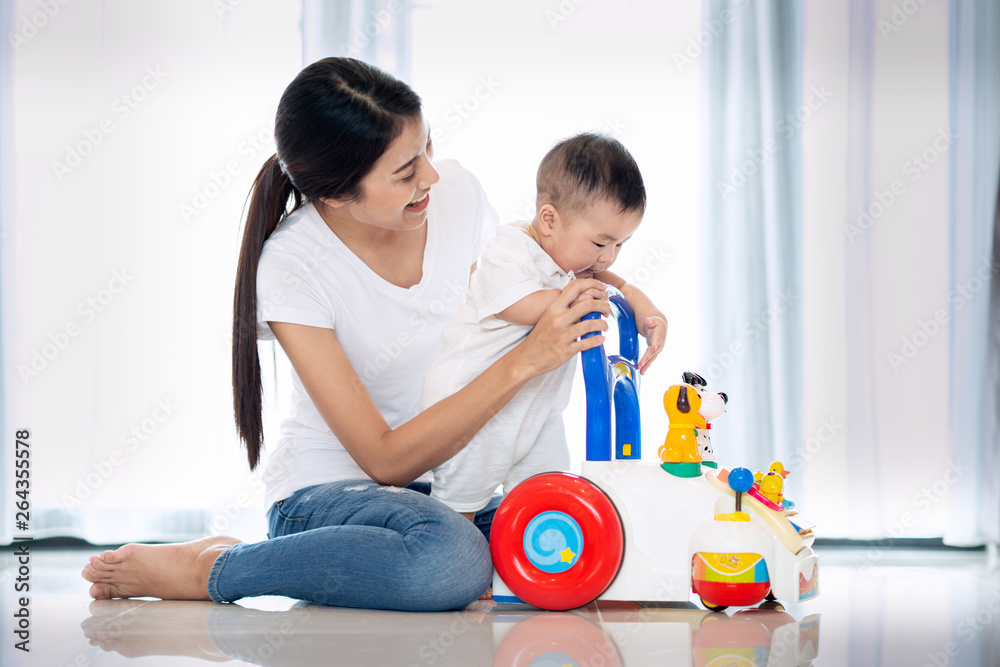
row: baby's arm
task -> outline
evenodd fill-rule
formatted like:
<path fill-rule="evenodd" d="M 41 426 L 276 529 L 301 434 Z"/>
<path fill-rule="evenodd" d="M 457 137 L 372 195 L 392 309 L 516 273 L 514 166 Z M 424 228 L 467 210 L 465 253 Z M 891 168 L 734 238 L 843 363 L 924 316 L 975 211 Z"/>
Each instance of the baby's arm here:
<path fill-rule="evenodd" d="M 549 289 L 537 291 L 521 299 L 497 314 L 499 318 L 512 323 L 535 326 L 543 314 L 562 292 L 558 289 Z"/>
<path fill-rule="evenodd" d="M 652 362 L 662 350 L 667 330 L 667 322 L 664 315 L 640 289 L 627 283 L 623 279 L 609 271 L 605 271 L 593 277 L 612 286 L 619 290 L 632 307 L 636 317 L 636 326 L 638 333 L 647 339 L 647 347 L 643 356 L 638 365 L 639 372 L 643 375 Z"/>
<path fill-rule="evenodd" d="M 562 292 L 558 289 L 551 289 L 547 290 L 540 290 L 528 295 L 496 315 L 506 321 L 519 324 L 534 326 L 549 307 Z M 573 306 L 587 299 L 607 300 L 606 292 L 591 288 L 580 293 L 573 302 Z"/>

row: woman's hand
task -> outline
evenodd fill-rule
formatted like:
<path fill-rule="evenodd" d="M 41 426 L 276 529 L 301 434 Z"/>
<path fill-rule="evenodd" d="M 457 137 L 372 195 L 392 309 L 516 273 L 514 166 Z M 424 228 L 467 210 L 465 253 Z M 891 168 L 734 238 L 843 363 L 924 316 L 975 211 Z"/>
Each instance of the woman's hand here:
<path fill-rule="evenodd" d="M 604 283 L 594 279 L 572 280 L 547 310 L 523 342 L 516 348 L 522 359 L 520 366 L 533 377 L 549 372 L 563 365 L 577 353 L 603 344 L 606 338 L 602 333 L 588 338 L 582 338 L 586 333 L 607 331 L 608 325 L 603 318 L 581 321 L 582 317 L 592 312 L 599 312 L 605 316 L 610 316 L 610 305 L 607 299 Z"/>

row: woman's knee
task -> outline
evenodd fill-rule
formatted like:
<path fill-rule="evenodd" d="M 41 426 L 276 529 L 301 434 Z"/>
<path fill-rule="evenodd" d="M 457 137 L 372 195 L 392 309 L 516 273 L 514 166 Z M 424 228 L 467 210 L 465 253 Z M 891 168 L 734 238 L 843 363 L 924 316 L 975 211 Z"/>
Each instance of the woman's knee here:
<path fill-rule="evenodd" d="M 461 524 L 434 536 L 424 535 L 424 548 L 414 551 L 414 558 L 408 571 L 402 575 L 401 594 L 407 601 L 410 609 L 431 611 L 463 608 L 483 595 L 491 584 L 493 571 L 489 545 L 479 530 L 469 520 L 459 517 Z"/>

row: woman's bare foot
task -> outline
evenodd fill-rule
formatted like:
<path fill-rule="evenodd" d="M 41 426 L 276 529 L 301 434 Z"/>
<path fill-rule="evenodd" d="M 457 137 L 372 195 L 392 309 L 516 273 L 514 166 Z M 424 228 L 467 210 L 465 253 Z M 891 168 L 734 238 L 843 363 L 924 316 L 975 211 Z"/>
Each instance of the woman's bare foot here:
<path fill-rule="evenodd" d="M 210 572 L 215 560 L 223 550 L 241 541 L 230 537 L 212 536 L 185 543 L 158 545 L 128 544 L 114 551 L 107 551 L 92 557 L 81 573 L 86 580 L 91 582 L 90 595 L 94 598 L 156 597 L 173 600 L 209 600 L 207 585 Z"/>

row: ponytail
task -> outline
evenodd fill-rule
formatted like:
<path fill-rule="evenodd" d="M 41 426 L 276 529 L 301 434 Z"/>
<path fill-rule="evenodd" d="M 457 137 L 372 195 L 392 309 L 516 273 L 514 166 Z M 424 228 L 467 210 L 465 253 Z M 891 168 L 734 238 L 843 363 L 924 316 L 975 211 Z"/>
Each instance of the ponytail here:
<path fill-rule="evenodd" d="M 282 169 L 277 155 L 272 155 L 264 164 L 254 182 L 238 262 L 233 312 L 232 351 L 232 378 L 235 420 L 239 438 L 246 446 L 250 470 L 255 469 L 259 462 L 263 443 L 261 370 L 257 346 L 256 281 L 259 260 L 264 244 L 285 216 L 289 198 L 294 197 L 293 211 L 302 205 L 302 196 Z"/>
<path fill-rule="evenodd" d="M 362 194 L 361 182 L 408 121 L 420 118 L 420 98 L 405 84 L 369 64 L 349 58 L 326 58 L 304 68 L 282 94 L 276 113 L 274 134 L 277 153 L 266 161 L 254 182 L 239 258 L 233 309 L 232 372 L 235 421 L 240 440 L 245 444 L 251 471 L 258 465 L 263 444 L 261 371 L 257 347 L 256 280 L 260 255 L 266 241 L 288 213 L 289 198 L 294 198 L 292 212 L 305 202 L 329 197 L 355 199 Z"/>

